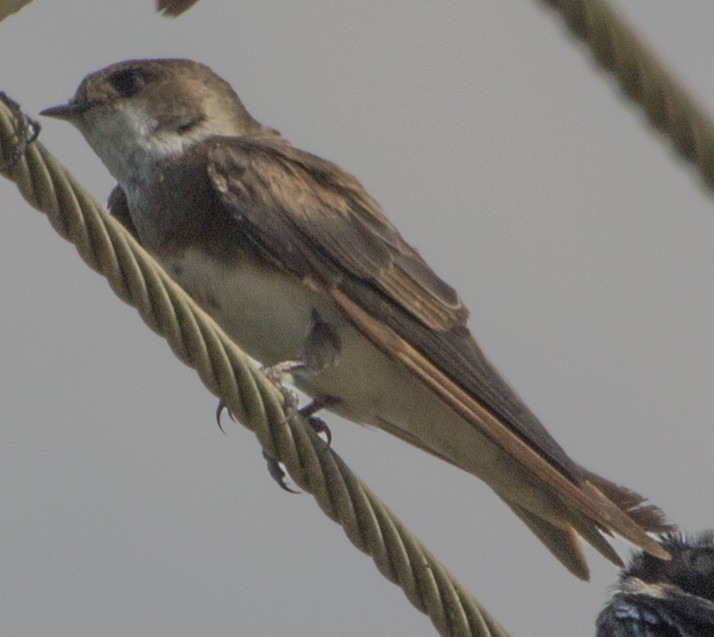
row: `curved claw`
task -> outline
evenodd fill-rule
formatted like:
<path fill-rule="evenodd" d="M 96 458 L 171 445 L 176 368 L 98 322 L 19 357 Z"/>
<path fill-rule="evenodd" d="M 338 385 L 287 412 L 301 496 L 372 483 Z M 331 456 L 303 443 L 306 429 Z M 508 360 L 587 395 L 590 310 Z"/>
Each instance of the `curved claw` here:
<path fill-rule="evenodd" d="M 219 402 L 217 407 L 215 416 L 218 426 L 222 433 L 226 434 L 221 422 L 221 418 L 224 411 L 226 411 L 231 419 L 235 422 L 236 420 L 231 411 L 223 399 L 219 399 Z"/>
<path fill-rule="evenodd" d="M 301 491 L 294 490 L 289 487 L 286 482 L 286 474 L 278 462 L 263 449 L 262 454 L 266 461 L 268 470 L 270 475 L 279 485 L 284 490 L 293 494 L 299 494 Z"/>
<path fill-rule="evenodd" d="M 221 398 L 218 403 L 217 408 L 215 414 L 216 421 L 219 428 L 221 432 L 225 435 L 226 433 L 223 427 L 221 421 L 222 412 L 228 408 Z"/>
<path fill-rule="evenodd" d="M 313 416 L 308 416 L 307 419 L 310 426 L 321 439 L 324 435 L 324 440 L 327 447 L 331 447 L 332 439 L 332 434 L 330 428 L 323 419 Z"/>
<path fill-rule="evenodd" d="M 334 401 L 327 398 L 321 399 L 316 399 L 312 401 L 299 410 L 299 413 L 308 420 L 308 422 L 317 435 L 321 437 L 324 435 L 325 442 L 327 447 L 331 447 L 332 439 L 332 434 L 330 429 L 324 420 L 313 415 L 324 408 L 333 405 Z"/>

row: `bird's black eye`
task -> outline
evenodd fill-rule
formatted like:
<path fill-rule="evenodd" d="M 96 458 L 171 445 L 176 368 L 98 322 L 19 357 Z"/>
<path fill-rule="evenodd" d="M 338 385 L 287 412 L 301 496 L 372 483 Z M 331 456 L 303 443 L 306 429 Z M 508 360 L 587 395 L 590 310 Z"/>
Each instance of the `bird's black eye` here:
<path fill-rule="evenodd" d="M 138 69 L 130 68 L 115 72 L 109 77 L 109 81 L 119 94 L 124 97 L 129 97 L 137 93 L 145 84 L 145 78 Z"/>
<path fill-rule="evenodd" d="M 199 115 L 194 118 L 190 120 L 180 124 L 176 128 L 177 132 L 182 134 L 188 132 L 206 119 L 205 115 Z"/>

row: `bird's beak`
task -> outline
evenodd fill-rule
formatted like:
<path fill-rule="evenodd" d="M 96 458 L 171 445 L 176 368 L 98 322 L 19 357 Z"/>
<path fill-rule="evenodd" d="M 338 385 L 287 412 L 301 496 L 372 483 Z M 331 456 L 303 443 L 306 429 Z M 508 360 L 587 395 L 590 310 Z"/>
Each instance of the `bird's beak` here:
<path fill-rule="evenodd" d="M 40 115 L 51 117 L 67 121 L 72 121 L 76 119 L 92 105 L 71 101 L 66 104 L 51 107 L 47 108 L 40 112 Z"/>

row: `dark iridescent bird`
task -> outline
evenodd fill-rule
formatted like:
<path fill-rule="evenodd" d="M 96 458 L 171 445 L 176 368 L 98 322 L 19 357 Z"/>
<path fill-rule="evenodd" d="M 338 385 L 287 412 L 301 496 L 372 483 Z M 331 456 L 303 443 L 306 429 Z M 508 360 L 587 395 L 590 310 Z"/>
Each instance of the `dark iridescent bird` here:
<path fill-rule="evenodd" d="M 263 364 L 290 370 L 298 387 L 333 411 L 356 422 L 376 426 L 483 479 L 569 570 L 585 580 L 589 570 L 578 538 L 582 537 L 613 563 L 622 564 L 606 537 L 615 532 L 652 554 L 666 559 L 668 553 L 649 535 L 668 529 L 661 512 L 640 496 L 594 474 L 573 462 L 487 359 L 466 327 L 468 312 L 454 290 L 440 279 L 386 218 L 377 203 L 354 177 L 326 160 L 293 147 L 274 130 L 254 120 L 230 86 L 204 65 L 186 60 L 130 60 L 86 76 L 69 103 L 43 112 L 75 124 L 118 182 L 109 207 L 160 263 L 242 348 Z"/>
<path fill-rule="evenodd" d="M 676 533 L 662 539 L 661 544 L 672 557 L 665 561 L 644 553 L 638 553 L 621 576 L 615 594 L 597 619 L 597 637 L 711 637 L 714 633 L 714 532 L 710 531 L 695 537 L 687 537 Z"/>

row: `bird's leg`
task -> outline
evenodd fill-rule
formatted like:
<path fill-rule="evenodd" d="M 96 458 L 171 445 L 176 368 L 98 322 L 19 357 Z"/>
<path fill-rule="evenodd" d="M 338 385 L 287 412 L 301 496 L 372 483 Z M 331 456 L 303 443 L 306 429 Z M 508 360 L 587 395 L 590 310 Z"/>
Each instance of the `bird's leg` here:
<path fill-rule="evenodd" d="M 297 411 L 308 421 L 308 423 L 318 436 L 322 437 L 324 434 L 324 439 L 328 447 L 331 446 L 332 436 L 330 429 L 323 419 L 316 417 L 314 414 L 321 410 L 335 405 L 338 401 L 330 397 L 315 399 Z M 225 434 L 221 420 L 224 411 L 228 413 L 229 417 L 235 422 L 237 422 L 232 412 L 223 399 L 219 399 L 215 415 L 217 423 L 221 432 Z"/>
<path fill-rule="evenodd" d="M 324 440 L 327 447 L 331 447 L 332 437 L 330 429 L 322 419 L 313 415 L 324 408 L 335 404 L 335 400 L 330 398 L 316 399 L 312 401 L 299 410 L 299 413 L 306 418 L 310 426 L 320 438 L 324 435 Z M 281 488 L 291 493 L 300 493 L 288 487 L 286 483 L 286 474 L 280 463 L 263 449 L 262 454 L 267 463 L 269 473 L 274 480 L 278 483 Z M 220 410 L 228 408 L 223 404 L 219 404 L 218 418 L 220 419 Z"/>
<path fill-rule="evenodd" d="M 292 373 L 297 371 L 306 375 L 316 374 L 336 365 L 339 359 L 340 347 L 340 341 L 339 337 L 330 324 L 321 318 L 317 311 L 312 312 L 312 326 L 304 344 L 302 354 L 298 359 L 282 361 L 262 369 L 265 375 L 278 387 L 285 398 L 288 410 L 297 408 L 298 400 L 295 392 L 285 387 L 284 383 L 293 381 Z"/>
<path fill-rule="evenodd" d="M 296 393 L 284 384 L 293 380 L 291 372 L 298 371 L 305 374 L 316 374 L 337 364 L 340 350 L 340 339 L 330 324 L 322 319 L 315 310 L 312 316 L 313 324 L 303 346 L 303 352 L 298 359 L 282 361 L 270 366 L 261 367 L 261 370 L 269 380 L 274 383 L 284 397 L 288 413 L 296 412 L 299 401 Z M 318 435 L 324 434 L 328 447 L 331 443 L 331 434 L 326 424 L 321 419 L 312 417 L 320 409 L 334 405 L 335 401 L 328 396 L 314 400 L 298 411 L 306 417 Z M 232 420 L 236 420 L 224 401 L 220 398 L 215 417 L 219 427 L 223 431 L 221 420 L 223 412 L 227 411 Z"/>
<path fill-rule="evenodd" d="M 288 412 L 297 409 L 298 399 L 295 392 L 283 385 L 285 381 L 292 382 L 292 372 L 299 371 L 304 374 L 316 374 L 337 364 L 340 350 L 340 340 L 330 324 L 323 320 L 316 311 L 312 311 L 313 324 L 305 342 L 302 354 L 299 359 L 283 361 L 269 367 L 263 368 L 263 372 L 278 388 L 285 398 Z M 330 429 L 323 420 L 314 416 L 319 410 L 334 404 L 335 400 L 329 397 L 314 399 L 298 412 L 307 419 L 310 425 L 318 436 L 323 436 L 328 447 L 331 445 L 332 437 Z M 263 455 L 267 462 L 269 473 L 283 489 L 293 493 L 298 493 L 288 487 L 285 480 L 286 474 L 278 461 L 263 450 Z"/>
<path fill-rule="evenodd" d="M 286 482 L 286 473 L 278 461 L 270 455 L 263 448 L 262 454 L 267 463 L 267 467 L 270 475 L 278 484 L 282 489 L 290 493 L 297 494 L 301 492 L 291 489 Z"/>
<path fill-rule="evenodd" d="M 263 368 L 263 372 L 274 382 L 278 382 L 291 379 L 292 372 L 299 371 L 305 374 L 316 374 L 336 365 L 338 361 L 341 346 L 339 337 L 330 324 L 321 317 L 314 309 L 312 315 L 312 326 L 305 340 L 300 358 L 282 361 L 270 366 Z"/>
<path fill-rule="evenodd" d="M 332 437 L 331 431 L 324 420 L 314 415 L 321 410 L 335 405 L 338 401 L 330 396 L 312 400 L 312 401 L 299 410 L 300 414 L 307 419 L 308 423 L 318 436 L 322 438 L 324 434 L 324 440 L 327 446 L 331 447 Z"/>
<path fill-rule="evenodd" d="M 302 355 L 298 359 L 283 361 L 271 366 L 262 368 L 263 373 L 275 384 L 284 396 L 288 413 L 297 410 L 298 400 L 296 393 L 282 383 L 292 381 L 292 372 L 297 371 L 306 374 L 318 373 L 337 364 L 340 350 L 340 340 L 330 324 L 322 319 L 317 312 L 313 312 L 313 324 L 305 342 Z M 329 397 L 321 397 L 313 400 L 298 411 L 307 419 L 309 424 L 318 436 L 323 437 L 327 446 L 331 446 L 332 434 L 326 423 L 314 415 L 321 409 L 335 405 L 336 399 Z M 299 493 L 286 485 L 286 474 L 280 463 L 263 449 L 262 453 L 267 463 L 269 473 L 282 489 L 292 493 Z M 232 420 L 236 419 L 223 399 L 220 399 L 216 412 L 216 418 L 219 428 L 223 431 L 221 420 L 222 412 L 227 411 Z"/>

